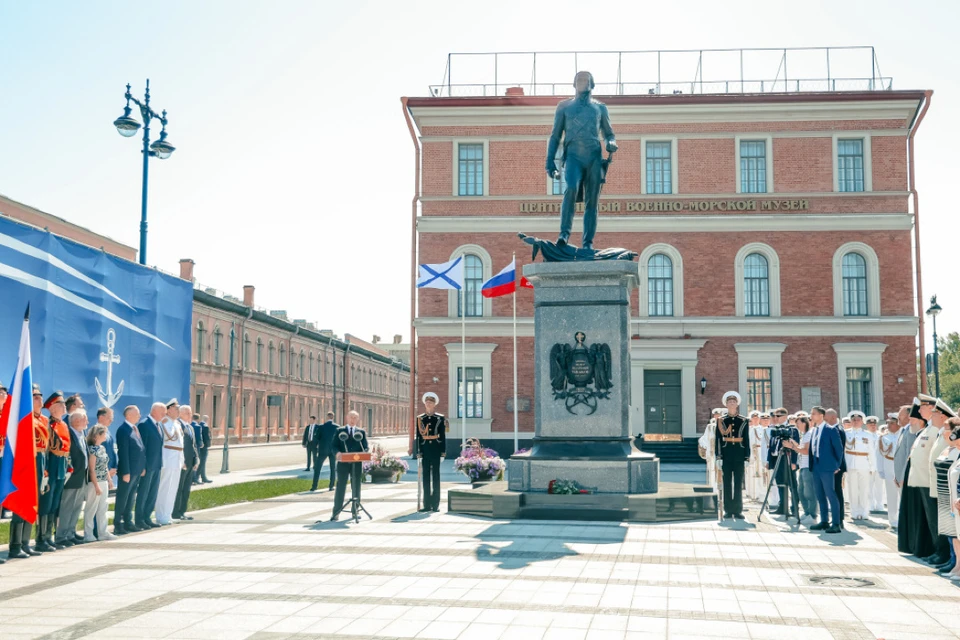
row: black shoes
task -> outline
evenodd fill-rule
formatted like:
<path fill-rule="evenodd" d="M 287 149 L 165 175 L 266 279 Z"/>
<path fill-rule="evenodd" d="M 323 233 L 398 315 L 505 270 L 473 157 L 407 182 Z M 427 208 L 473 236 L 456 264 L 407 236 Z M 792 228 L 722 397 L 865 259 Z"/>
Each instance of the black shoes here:
<path fill-rule="evenodd" d="M 812 531 L 824 531 L 828 529 L 829 525 L 825 522 L 821 522 L 811 526 L 808 528 Z"/>
<path fill-rule="evenodd" d="M 734 514 L 734 519 L 741 520 L 745 520 L 745 516 L 741 513 Z"/>
<path fill-rule="evenodd" d="M 18 548 L 10 547 L 8 551 L 8 559 L 25 559 L 30 557 L 30 555 L 24 552 L 22 548 Z"/>
<path fill-rule="evenodd" d="M 825 529 L 825 533 L 830 534 L 837 534 L 842 532 L 841 528 L 837 526 L 832 526 Z"/>

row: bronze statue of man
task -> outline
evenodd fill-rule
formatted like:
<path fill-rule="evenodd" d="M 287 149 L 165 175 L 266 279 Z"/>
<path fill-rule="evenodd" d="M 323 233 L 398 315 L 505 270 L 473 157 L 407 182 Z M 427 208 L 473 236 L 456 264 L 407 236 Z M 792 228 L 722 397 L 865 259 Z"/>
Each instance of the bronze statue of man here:
<path fill-rule="evenodd" d="M 546 172 L 556 180 L 561 176 L 556 164 L 556 153 L 563 137 L 563 151 L 561 159 L 566 185 L 561 212 L 561 227 L 557 245 L 562 247 L 569 242 L 576 202 L 584 201 L 583 249 L 591 250 L 597 225 L 598 201 L 601 185 L 603 181 L 604 161 L 602 157 L 601 134 L 608 152 L 613 153 L 618 147 L 610 123 L 607 107 L 590 96 L 595 85 L 592 73 L 581 71 L 576 74 L 574 82 L 577 97 L 560 102 L 557 108 L 552 134 L 549 140 L 546 162 Z"/>

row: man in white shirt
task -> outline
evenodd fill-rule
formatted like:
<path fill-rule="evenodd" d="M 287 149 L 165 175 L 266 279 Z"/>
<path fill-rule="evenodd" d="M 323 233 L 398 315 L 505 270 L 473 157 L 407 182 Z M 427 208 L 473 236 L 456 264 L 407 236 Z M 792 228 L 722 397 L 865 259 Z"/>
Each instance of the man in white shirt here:
<path fill-rule="evenodd" d="M 845 432 L 845 453 L 847 469 L 847 496 L 850 502 L 850 509 L 851 517 L 855 520 L 867 519 L 869 514 L 869 504 L 873 475 L 876 470 L 876 462 L 875 458 L 876 444 L 875 439 L 871 433 L 864 428 L 865 415 L 859 411 L 854 411 L 849 414 L 851 428 Z"/>
<path fill-rule="evenodd" d="M 865 429 L 872 434 L 876 449 L 874 452 L 874 457 L 876 461 L 876 471 L 873 475 L 871 481 L 869 504 L 869 512 L 880 512 L 884 511 L 884 483 L 880 473 L 882 467 L 879 452 L 880 433 L 879 432 L 879 418 L 875 416 L 868 416 L 865 421 Z"/>
<path fill-rule="evenodd" d="M 895 466 L 895 449 L 900 436 L 899 432 L 900 426 L 897 413 L 889 413 L 887 417 L 886 432 L 881 435 L 878 441 L 878 475 L 885 484 L 888 522 L 891 528 L 895 530 L 898 526 L 900 491 L 896 481 Z"/>
<path fill-rule="evenodd" d="M 179 403 L 175 398 L 166 403 L 166 414 L 159 426 L 162 438 L 162 466 L 155 510 L 157 522 L 161 525 L 170 525 L 177 492 L 180 482 L 181 472 L 184 466 L 184 440 L 179 418 Z"/>
<path fill-rule="evenodd" d="M 748 416 L 750 423 L 749 431 L 750 435 L 750 455 L 746 477 L 747 496 L 752 500 L 758 501 L 762 500 L 766 487 L 764 480 L 765 455 L 763 455 L 764 447 L 764 428 L 761 424 L 760 411 L 751 411 Z"/>

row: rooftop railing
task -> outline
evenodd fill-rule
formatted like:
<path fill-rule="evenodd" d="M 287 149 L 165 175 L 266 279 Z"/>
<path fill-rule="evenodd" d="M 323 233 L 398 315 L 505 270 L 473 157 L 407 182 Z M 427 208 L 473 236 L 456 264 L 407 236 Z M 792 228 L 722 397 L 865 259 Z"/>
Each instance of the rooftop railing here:
<path fill-rule="evenodd" d="M 749 94 L 764 93 L 874 91 L 892 90 L 893 78 L 881 74 L 874 47 L 866 46 L 853 47 L 725 49 L 594 52 L 508 52 L 449 53 L 442 83 L 429 86 L 430 95 L 436 97 L 456 97 L 536 95 L 556 96 L 573 95 L 572 79 L 577 71 L 588 70 L 595 76 L 595 95 Z"/>

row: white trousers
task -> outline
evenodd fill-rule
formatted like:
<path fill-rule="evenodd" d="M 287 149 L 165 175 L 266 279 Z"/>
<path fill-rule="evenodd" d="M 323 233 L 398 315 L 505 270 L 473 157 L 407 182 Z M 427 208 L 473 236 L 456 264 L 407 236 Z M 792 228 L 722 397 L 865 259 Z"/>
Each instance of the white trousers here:
<path fill-rule="evenodd" d="M 745 471 L 746 491 L 748 498 L 758 501 L 762 500 L 765 490 L 765 486 L 763 476 L 763 470 L 761 464 L 755 459 L 749 463 Z"/>
<path fill-rule="evenodd" d="M 853 470 L 855 471 L 849 471 L 845 474 L 846 486 L 845 495 L 850 505 L 850 514 L 852 518 L 864 518 L 868 517 L 870 508 L 870 493 L 872 485 L 872 477 L 869 471 Z"/>
<path fill-rule="evenodd" d="M 879 475 L 881 474 L 875 472 L 872 477 L 870 497 L 870 511 L 884 511 L 884 479 Z"/>
<path fill-rule="evenodd" d="M 886 489 L 886 496 L 888 517 L 888 521 L 891 527 L 897 527 L 898 523 L 900 496 L 901 490 L 896 484 L 893 472 L 891 470 L 884 481 Z"/>
<path fill-rule="evenodd" d="M 168 464 L 164 459 L 164 464 L 161 469 L 159 486 L 155 510 L 157 522 L 161 524 L 169 524 L 171 521 L 172 513 L 179 484 L 181 467 L 181 464 Z"/>
<path fill-rule="evenodd" d="M 108 508 L 108 494 L 109 486 L 107 480 L 98 483 L 88 482 L 86 486 L 86 501 L 84 511 L 84 539 L 89 542 L 97 540 L 94 536 L 94 521 L 97 520 L 99 539 L 104 540 L 108 534 L 107 524 L 108 520 L 107 514 Z M 98 484 L 101 490 L 101 494 L 97 496 L 96 489 Z"/>

